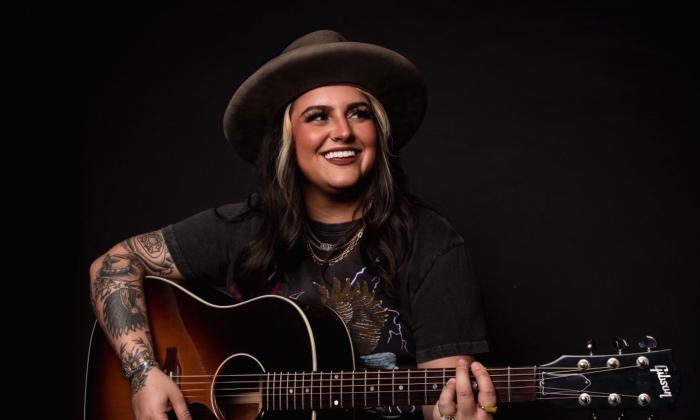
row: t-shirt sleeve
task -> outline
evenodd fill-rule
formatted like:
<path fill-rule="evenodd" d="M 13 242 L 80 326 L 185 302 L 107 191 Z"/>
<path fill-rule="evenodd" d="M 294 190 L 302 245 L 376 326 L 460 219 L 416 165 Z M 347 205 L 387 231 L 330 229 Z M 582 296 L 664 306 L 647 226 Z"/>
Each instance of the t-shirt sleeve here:
<path fill-rule="evenodd" d="M 230 204 L 208 209 L 193 215 L 175 223 L 166 226 L 162 230 L 166 244 L 175 263 L 186 281 L 195 281 L 210 285 L 224 285 L 231 265 L 231 256 L 237 243 L 240 239 L 238 224 L 230 221 L 231 216 L 238 211 L 240 206 L 235 204 Z"/>
<path fill-rule="evenodd" d="M 488 345 L 485 336 L 485 324 L 481 306 L 481 299 L 478 284 L 470 265 L 470 260 L 463 243 L 452 243 L 436 257 L 432 266 L 416 290 L 412 300 L 413 331 L 416 347 L 416 362 L 419 363 L 439 358 L 457 355 L 483 353 L 488 351 Z"/>

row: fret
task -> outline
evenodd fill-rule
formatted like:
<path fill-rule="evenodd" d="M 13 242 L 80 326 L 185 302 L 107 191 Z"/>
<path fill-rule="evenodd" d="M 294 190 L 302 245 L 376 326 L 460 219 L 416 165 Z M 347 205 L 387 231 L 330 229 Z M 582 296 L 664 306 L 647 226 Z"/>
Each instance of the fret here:
<path fill-rule="evenodd" d="M 301 406 L 302 410 L 304 410 L 305 402 L 304 402 L 306 386 L 305 383 L 305 372 L 302 371 L 302 378 L 301 397 Z"/>
<path fill-rule="evenodd" d="M 310 381 L 310 391 L 311 389 L 310 396 L 310 408 L 312 408 L 314 407 L 313 402 L 313 372 L 311 372 L 310 375 L 311 376 Z"/>
<path fill-rule="evenodd" d="M 364 406 L 366 407 L 368 406 L 367 401 L 367 371 L 365 368 L 364 375 L 364 386 L 363 390 L 364 400 Z"/>
<path fill-rule="evenodd" d="M 279 400 L 279 404 L 278 406 L 281 411 L 282 405 L 282 396 L 283 394 L 282 390 L 283 384 L 283 379 L 281 371 L 278 376 L 279 378 L 278 392 Z"/>
<path fill-rule="evenodd" d="M 392 402 L 392 406 L 396 405 L 395 404 L 394 390 L 395 388 L 395 370 L 392 370 L 392 383 L 391 388 Z"/>
<path fill-rule="evenodd" d="M 534 401 L 540 391 L 537 390 L 537 381 L 539 373 L 536 370 L 536 366 L 532 367 L 532 372 L 529 367 L 514 368 L 515 372 L 511 372 L 512 368 L 509 366 L 505 368 L 494 368 L 501 372 L 505 371 L 507 379 L 505 384 L 500 385 L 496 385 L 496 389 L 498 401 L 503 401 L 504 403 L 515 402 Z M 517 385 L 513 388 L 513 375 L 515 375 L 515 381 Z M 524 386 L 520 384 L 525 384 Z"/>
<path fill-rule="evenodd" d="M 269 402 L 269 398 L 270 394 L 269 389 L 270 378 L 270 374 L 268 371 L 267 375 L 266 388 L 266 405 L 265 403 L 266 408 L 268 408 L 270 407 Z"/>
<path fill-rule="evenodd" d="M 428 369 L 424 369 L 424 401 L 425 405 L 428 405 L 427 391 L 428 389 L 428 382 L 427 375 Z"/>
<path fill-rule="evenodd" d="M 295 411 L 297 409 L 296 404 L 296 390 L 298 389 L 297 386 L 297 374 L 295 370 L 294 375 L 294 377 L 292 390 L 293 402 L 293 407 Z"/>
<path fill-rule="evenodd" d="M 289 395 L 290 391 L 289 386 L 289 372 L 287 372 L 286 387 L 285 392 L 286 406 L 286 410 L 289 410 Z"/>
<path fill-rule="evenodd" d="M 275 408 L 275 402 L 276 394 L 275 396 L 276 377 L 276 373 L 273 373 L 273 377 L 272 386 L 273 384 L 272 391 L 272 409 L 274 412 Z"/>
<path fill-rule="evenodd" d="M 446 368 L 442 368 L 442 382 L 439 381 L 439 376 L 431 377 L 431 382 L 430 386 L 431 390 L 431 400 L 437 400 L 446 382 Z M 432 373 L 438 374 L 440 371 L 433 371 Z"/>
<path fill-rule="evenodd" d="M 332 370 L 329 374 L 329 393 L 328 391 L 329 397 L 329 406 L 331 409 L 333 405 L 332 398 Z"/>
<path fill-rule="evenodd" d="M 380 379 L 380 372 L 378 369 L 377 374 L 377 387 L 376 385 L 377 391 L 377 407 L 380 407 L 381 405 Z"/>
<path fill-rule="evenodd" d="M 537 380 L 537 366 L 533 366 L 532 369 L 532 380 L 533 378 L 536 382 Z M 542 382 L 539 383 L 544 384 L 544 371 L 542 374 Z M 533 388 L 536 389 L 538 388 Z M 536 390 L 535 392 L 537 392 Z"/>
<path fill-rule="evenodd" d="M 351 392 L 351 407 L 354 407 L 355 405 L 355 372 L 352 372 Z"/>
<path fill-rule="evenodd" d="M 508 402 L 511 402 L 511 379 L 510 366 L 508 366 L 507 374 L 508 382 L 507 380 L 508 392 Z"/>
<path fill-rule="evenodd" d="M 319 372 L 319 386 L 318 393 L 319 407 L 322 408 L 323 400 L 323 391 L 324 387 L 323 382 L 323 372 Z"/>
<path fill-rule="evenodd" d="M 410 369 L 408 369 L 407 374 L 407 405 L 411 405 L 411 401 L 410 386 L 411 383 L 410 378 Z"/>
<path fill-rule="evenodd" d="M 340 376 L 340 406 L 342 409 L 343 405 L 343 390 L 344 386 L 343 377 L 343 371 L 341 371 Z"/>

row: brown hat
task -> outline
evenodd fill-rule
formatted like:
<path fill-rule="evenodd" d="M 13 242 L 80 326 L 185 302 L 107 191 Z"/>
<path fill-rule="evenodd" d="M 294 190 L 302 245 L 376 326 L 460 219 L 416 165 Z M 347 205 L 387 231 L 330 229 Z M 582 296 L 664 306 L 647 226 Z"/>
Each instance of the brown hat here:
<path fill-rule="evenodd" d="M 394 51 L 377 45 L 347 41 L 342 35 L 330 30 L 319 30 L 305 35 L 291 43 L 278 55 L 263 65 L 236 90 L 226 109 L 224 116 L 224 134 L 242 158 L 251 163 L 255 162 L 265 133 L 271 126 L 273 117 L 290 102 L 302 94 L 317 87 L 338 83 L 350 83 L 363 87 L 374 95 L 386 109 L 392 130 L 392 150 L 396 151 L 408 142 L 420 125 L 425 113 L 427 100 L 425 82 L 415 66 L 406 58 Z"/>

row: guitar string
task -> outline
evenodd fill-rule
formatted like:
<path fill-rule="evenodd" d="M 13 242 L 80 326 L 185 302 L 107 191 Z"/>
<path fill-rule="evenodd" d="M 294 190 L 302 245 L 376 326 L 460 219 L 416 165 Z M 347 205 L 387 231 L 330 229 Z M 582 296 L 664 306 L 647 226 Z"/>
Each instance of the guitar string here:
<path fill-rule="evenodd" d="M 510 370 L 510 376 L 521 375 L 533 375 L 533 369 L 540 371 L 548 370 L 555 371 L 559 370 L 565 373 L 569 372 L 576 373 L 595 372 L 600 370 L 613 369 L 606 366 L 597 367 L 583 370 L 575 366 L 567 367 L 555 367 L 534 366 L 530 367 L 494 368 L 486 368 L 491 377 L 508 376 L 508 373 L 494 373 L 502 371 L 507 372 Z M 426 371 L 429 373 L 442 373 L 442 368 L 430 368 L 428 369 L 404 370 L 399 369 L 391 370 L 367 371 L 367 374 L 372 374 L 377 375 L 377 372 L 386 372 L 384 375 L 391 373 L 398 374 L 411 374 L 422 373 Z M 269 372 L 269 374 L 277 374 L 292 375 L 295 373 L 299 374 L 303 373 L 306 375 L 330 375 L 331 373 L 326 371 L 322 372 L 313 371 L 315 372 Z M 261 373 L 239 374 L 228 374 L 218 375 L 218 377 L 234 377 L 255 376 L 262 377 L 267 376 L 268 372 Z M 195 374 L 189 375 L 172 375 L 173 378 L 213 377 L 217 375 Z M 332 374 L 338 374 L 342 373 L 345 375 L 351 374 L 364 376 L 365 371 L 339 371 Z M 617 369 L 639 367 L 636 365 L 628 366 L 615 368 Z M 517 370 L 524 370 L 529 371 L 524 373 L 512 373 Z M 454 372 L 453 368 L 445 368 L 450 370 L 450 373 Z"/>
<path fill-rule="evenodd" d="M 230 398 L 247 399 L 259 397 L 262 398 L 273 398 L 290 397 L 298 399 L 307 397 L 329 397 L 334 396 L 338 397 L 340 393 L 322 392 L 309 392 L 301 394 L 277 393 L 247 392 L 246 393 L 228 394 L 215 394 L 215 398 Z M 549 399 L 576 398 L 580 395 L 580 391 L 565 389 L 553 388 L 553 390 L 544 393 L 540 392 L 534 392 L 535 399 Z M 392 393 L 401 397 L 405 395 L 401 392 L 395 392 L 391 390 L 379 390 L 368 393 L 372 399 L 376 394 L 380 399 L 382 394 Z M 586 394 L 593 398 L 607 398 L 609 393 L 591 391 Z M 209 392 L 203 392 L 200 394 L 183 394 L 184 398 L 205 397 L 210 396 Z M 519 391 L 515 393 L 515 397 L 534 395 L 528 390 L 527 392 Z M 636 399 L 637 395 L 618 394 L 621 398 Z M 424 392 L 421 390 L 415 390 L 412 395 Z M 519 387 L 522 390 L 539 387 L 532 387 Z M 364 393 L 355 391 L 355 395 Z M 345 394 L 346 397 L 354 394 Z M 543 396 L 548 394 L 554 396 Z"/>
<path fill-rule="evenodd" d="M 541 372 L 550 375 L 560 375 L 562 376 L 542 377 L 537 379 L 546 381 L 560 379 L 567 376 L 572 376 L 589 375 L 613 371 L 619 371 L 639 367 L 635 366 L 617 367 L 619 368 L 604 367 L 589 369 L 584 371 L 580 370 L 563 370 L 559 372 Z M 308 373 L 309 381 L 316 379 L 320 381 L 349 382 L 358 380 L 364 380 L 365 376 L 363 373 L 354 372 L 355 377 L 346 378 L 344 372 L 330 373 Z M 221 375 L 217 377 L 226 378 L 241 376 L 257 376 L 258 380 L 253 379 L 246 381 L 219 381 L 218 384 L 237 383 L 256 383 L 269 381 L 271 375 L 278 377 L 285 377 L 290 380 L 295 374 L 295 372 L 269 372 L 271 373 L 259 374 Z M 540 376 L 533 371 L 529 373 L 513 374 L 502 374 L 490 375 L 491 378 L 522 376 L 526 376 L 534 379 L 511 379 L 506 381 L 498 379 L 492 380 L 494 383 L 501 382 L 531 381 Z M 367 372 L 367 380 L 389 381 L 393 379 L 387 377 L 390 371 L 378 371 L 373 372 Z M 438 379 L 444 379 L 444 376 L 424 376 L 418 375 L 411 378 L 408 376 L 394 376 L 393 380 L 415 379 L 415 380 Z M 214 377 L 214 375 L 173 375 L 172 378 L 198 377 Z M 212 383 L 209 381 L 204 382 L 179 382 L 182 384 L 189 384 Z M 331 378 L 330 375 L 338 375 L 342 378 Z M 306 380 L 307 374 L 304 374 L 300 380 Z M 414 374 L 421 371 L 413 371 Z M 429 373 L 438 373 L 434 371 Z M 470 376 L 470 380 L 474 378 Z M 380 372 L 387 372 L 383 374 Z"/>
<path fill-rule="evenodd" d="M 342 382 L 342 387 L 351 387 L 352 380 L 346 379 L 336 379 L 332 380 L 328 379 L 317 380 L 313 380 L 298 378 L 296 382 L 306 384 L 317 384 L 321 382 L 325 384 L 329 384 L 335 387 Z M 431 385 L 438 383 L 443 384 L 443 377 L 427 378 L 413 378 L 410 382 L 403 381 L 407 378 L 394 378 L 398 385 L 429 384 Z M 263 384 L 268 382 L 278 384 L 280 380 L 270 381 L 223 381 L 215 382 L 219 385 L 240 384 Z M 512 383 L 530 383 L 536 380 L 542 380 L 534 377 L 530 379 L 494 380 L 491 382 L 497 385 Z M 368 378 L 368 385 L 374 386 L 377 385 L 384 385 L 391 382 L 391 378 L 385 378 L 378 381 L 376 378 Z M 211 384 L 211 381 L 193 381 L 189 382 L 180 382 L 179 385 L 196 385 Z M 564 376 L 556 378 L 545 378 L 545 381 L 556 379 L 564 378 Z M 354 381 L 357 383 L 364 381 L 364 377 Z M 290 376 L 289 383 L 295 381 Z M 296 386 L 297 389 L 305 386 Z M 427 381 L 431 379 L 435 381 Z"/>
<path fill-rule="evenodd" d="M 262 387 L 237 387 L 235 388 L 217 388 L 216 391 L 260 390 Z M 418 388 L 410 391 L 413 392 L 441 392 L 443 388 L 429 389 Z M 282 388 L 286 390 L 295 389 L 307 389 L 318 388 L 318 386 L 312 387 L 310 384 L 308 387 L 304 386 L 300 387 L 275 387 L 278 388 Z M 203 388 L 199 389 L 195 388 L 188 388 L 181 391 L 188 391 L 186 392 L 203 391 L 210 392 L 210 388 Z M 537 385 L 529 385 L 525 386 L 521 386 L 511 387 L 511 389 L 541 388 Z M 343 389 L 352 389 L 363 388 L 367 389 L 369 386 L 361 385 L 357 385 L 353 388 L 346 386 Z M 381 385 L 371 385 L 372 387 L 385 388 L 392 386 L 389 384 L 385 384 Z M 369 391 L 359 391 L 359 393 L 374 393 L 379 392 L 376 390 Z M 293 393 L 285 392 L 283 394 L 298 395 L 301 393 Z M 507 388 L 500 388 L 495 391 L 507 391 Z M 408 389 L 404 390 L 399 390 L 398 392 L 408 391 Z M 336 389 L 340 387 L 332 387 Z M 385 392 L 393 392 L 389 390 Z M 553 389 L 560 389 L 558 388 L 550 388 Z M 415 385 L 421 385 L 420 383 Z M 428 385 L 424 383 L 423 385 Z"/>
<path fill-rule="evenodd" d="M 274 396 L 288 395 L 290 396 L 307 395 L 311 394 L 316 395 L 339 395 L 339 392 L 324 392 L 325 390 L 314 392 L 311 386 L 305 389 L 311 389 L 311 392 L 294 393 L 286 392 L 262 392 L 263 395 Z M 370 391 L 356 391 L 355 394 L 359 394 L 396 393 L 401 394 L 409 390 L 399 390 L 393 389 L 385 390 L 378 389 Z M 547 387 L 547 390 L 539 393 L 550 394 L 555 394 L 559 391 L 578 393 L 583 391 L 567 388 Z M 217 391 L 260 391 L 261 388 L 256 387 L 254 388 L 217 388 Z M 538 389 L 542 387 L 535 385 L 511 387 L 511 390 L 523 390 Z M 607 396 L 611 393 L 600 391 L 588 391 L 589 395 L 594 395 Z M 201 389 L 188 389 L 187 392 L 203 392 L 208 394 L 211 389 L 203 388 Z M 409 391 L 415 393 L 424 393 L 425 389 L 416 389 Z M 437 389 L 433 390 L 426 390 L 432 393 L 442 392 L 442 389 Z M 637 398 L 633 395 L 620 394 L 618 395 Z M 251 392 L 247 395 L 255 395 L 261 392 Z M 508 391 L 503 388 L 499 391 Z M 287 390 L 291 388 L 281 387 Z M 230 394 L 233 395 L 243 395 L 241 394 Z M 352 393 L 344 393 L 348 395 Z M 386 388 L 388 385 L 382 387 Z"/>

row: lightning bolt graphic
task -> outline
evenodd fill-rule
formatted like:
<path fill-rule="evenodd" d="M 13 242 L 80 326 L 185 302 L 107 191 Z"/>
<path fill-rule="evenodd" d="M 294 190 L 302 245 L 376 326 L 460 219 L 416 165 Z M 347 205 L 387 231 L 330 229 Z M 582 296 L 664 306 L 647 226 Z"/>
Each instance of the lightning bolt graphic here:
<path fill-rule="evenodd" d="M 387 308 L 387 311 L 392 312 L 396 315 L 394 317 L 392 320 L 393 323 L 397 328 L 398 333 L 392 330 L 388 330 L 389 336 L 386 343 L 389 343 L 394 335 L 401 339 L 401 349 L 407 352 L 407 341 L 403 337 L 401 324 L 398 321 L 400 314 L 398 311 L 391 309 Z"/>
<path fill-rule="evenodd" d="M 294 300 L 298 300 L 301 296 L 301 295 L 305 293 L 304 289 L 303 291 L 302 289 L 301 291 L 288 295 L 289 298 Z"/>
<path fill-rule="evenodd" d="M 351 282 L 351 286 L 355 284 L 355 283 L 358 278 L 358 276 L 366 271 L 366 267 L 364 267 L 358 272 L 357 272 Z"/>

